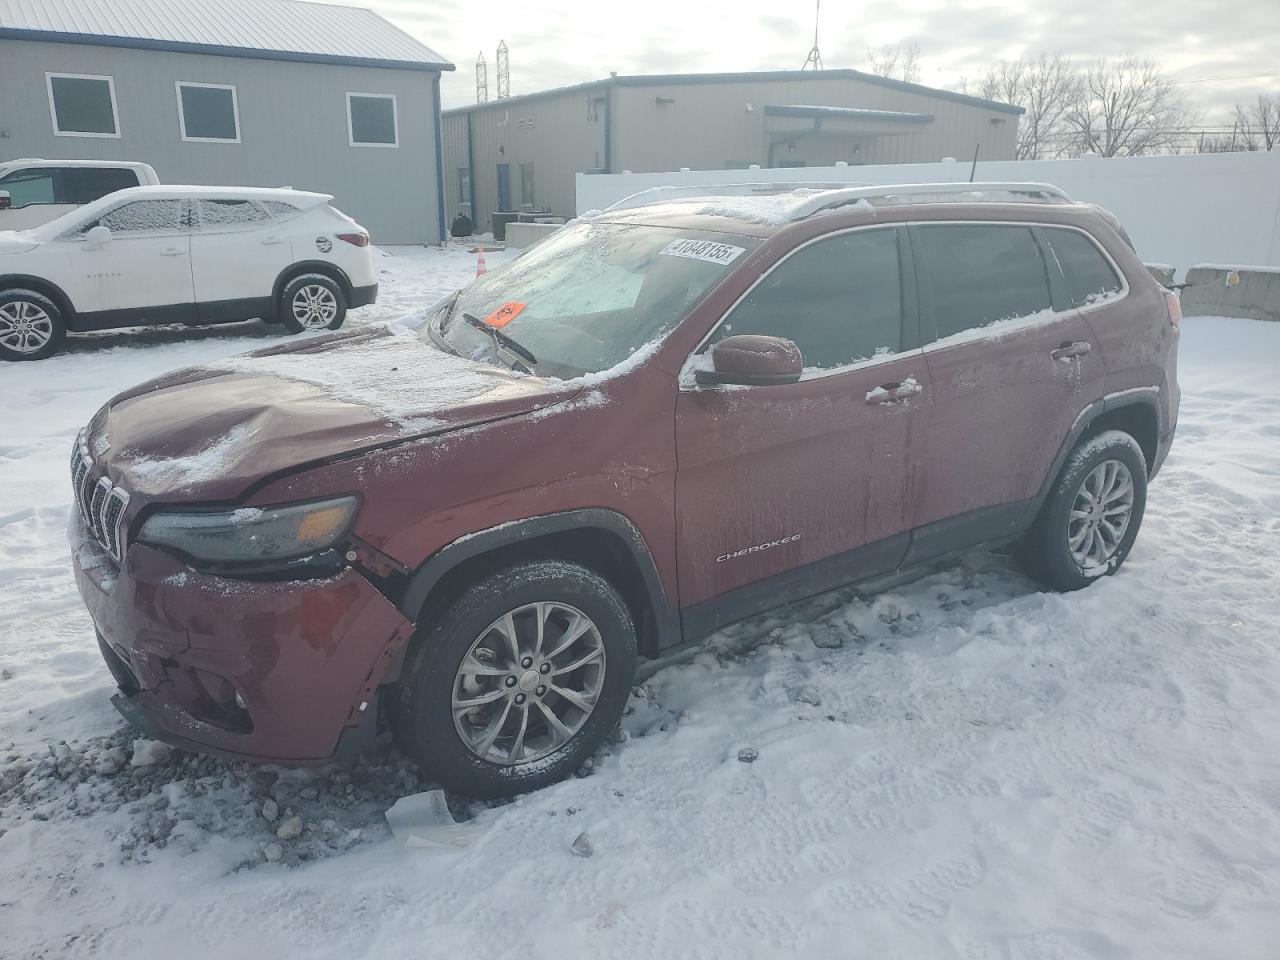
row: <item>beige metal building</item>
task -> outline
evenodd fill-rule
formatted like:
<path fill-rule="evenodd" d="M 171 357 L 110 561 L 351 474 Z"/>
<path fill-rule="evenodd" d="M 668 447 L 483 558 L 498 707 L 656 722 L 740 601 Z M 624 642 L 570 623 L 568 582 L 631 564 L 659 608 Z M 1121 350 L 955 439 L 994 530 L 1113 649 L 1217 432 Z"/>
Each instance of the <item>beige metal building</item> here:
<path fill-rule="evenodd" d="M 445 111 L 442 116 L 446 207 L 450 217 L 465 211 L 480 230 L 488 230 L 497 210 L 545 210 L 556 216 L 574 215 L 576 172 L 656 172 L 665 170 L 787 167 L 936 161 L 946 156 L 969 159 L 977 147 L 983 160 L 1014 159 L 1019 107 L 841 68 L 837 70 L 635 76 L 623 76 Z"/>

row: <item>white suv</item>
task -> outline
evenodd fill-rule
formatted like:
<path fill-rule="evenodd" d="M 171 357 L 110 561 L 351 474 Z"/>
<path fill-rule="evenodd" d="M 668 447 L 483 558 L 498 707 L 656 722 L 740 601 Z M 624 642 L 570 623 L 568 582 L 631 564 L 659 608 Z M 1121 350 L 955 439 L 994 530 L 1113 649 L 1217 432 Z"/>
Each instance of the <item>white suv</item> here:
<path fill-rule="evenodd" d="M 184 186 L 148 186 L 121 190 L 31 230 L 0 233 L 0 360 L 41 360 L 56 351 L 66 333 L 148 324 L 210 324 L 260 318 L 277 321 L 292 332 L 339 328 L 348 308 L 374 303 L 378 290 L 368 232 L 329 204 L 332 196 L 285 189 Z"/>

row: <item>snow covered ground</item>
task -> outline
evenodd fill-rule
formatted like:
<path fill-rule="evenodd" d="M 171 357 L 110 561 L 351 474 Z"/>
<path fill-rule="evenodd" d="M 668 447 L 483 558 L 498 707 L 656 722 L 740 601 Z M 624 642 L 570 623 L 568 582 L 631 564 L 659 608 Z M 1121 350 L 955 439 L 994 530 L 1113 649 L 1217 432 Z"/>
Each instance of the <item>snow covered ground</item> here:
<path fill-rule="evenodd" d="M 580 777 L 506 805 L 454 804 L 471 844 L 459 849 L 406 849 L 389 835 L 381 815 L 396 797 L 428 787 L 396 754 L 380 754 L 353 771 L 282 772 L 177 755 L 138 756 L 107 700 L 111 687 L 71 580 L 63 528 L 70 501 L 65 465 L 71 440 L 96 407 L 124 386 L 169 369 L 262 346 L 277 334 L 257 323 L 221 329 L 101 334 L 46 362 L 0 368 L 0 874 L 0 957 L 213 957 L 836 957 L 1067 960 L 1074 958 L 1275 958 L 1280 946 L 1280 402 L 1280 325 L 1197 317 L 1183 322 L 1181 428 L 1166 468 L 1153 487 L 1143 530 L 1123 572 L 1073 596 L 1043 595 L 998 558 L 981 554 L 868 601 L 844 591 L 729 629 L 690 662 L 662 670 L 636 690 L 621 742 L 606 747 Z M 391 318 L 425 305 L 472 276 L 472 255 L 404 248 L 383 261 L 382 299 L 349 323 Z M 586 831 L 595 853 L 583 859 L 569 848 Z"/>

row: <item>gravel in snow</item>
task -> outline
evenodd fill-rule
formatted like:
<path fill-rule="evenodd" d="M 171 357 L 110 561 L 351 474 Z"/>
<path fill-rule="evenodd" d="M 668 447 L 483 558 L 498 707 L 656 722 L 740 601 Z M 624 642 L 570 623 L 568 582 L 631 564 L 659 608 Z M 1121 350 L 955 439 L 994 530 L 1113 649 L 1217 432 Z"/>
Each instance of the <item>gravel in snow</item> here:
<path fill-rule="evenodd" d="M 388 745 L 350 770 L 278 771 L 139 746 L 108 705 L 110 684 L 70 577 L 63 527 L 71 503 L 64 468 L 74 434 L 99 404 L 124 386 L 181 365 L 210 362 L 267 343 L 266 327 L 97 335 L 54 360 L 3 369 L 6 430 L 0 442 L 0 605 L 0 955 L 127 957 L 211 957 L 722 957 L 836 956 L 997 958 L 1268 957 L 1280 936 L 1280 677 L 1275 638 L 1280 592 L 1280 325 L 1196 317 L 1184 322 L 1182 423 L 1172 456 L 1152 492 L 1142 533 L 1123 572 L 1069 597 L 1040 593 L 1001 557 L 978 552 L 871 599 L 843 590 L 729 628 L 684 662 L 663 668 L 636 687 L 619 735 L 571 780 L 507 804 L 450 803 L 476 839 L 465 847 L 409 850 L 392 840 L 382 815 L 396 798 L 431 786 Z M 474 256 L 407 249 L 383 259 L 383 302 L 352 314 L 353 325 L 417 309 L 473 275 Z"/>

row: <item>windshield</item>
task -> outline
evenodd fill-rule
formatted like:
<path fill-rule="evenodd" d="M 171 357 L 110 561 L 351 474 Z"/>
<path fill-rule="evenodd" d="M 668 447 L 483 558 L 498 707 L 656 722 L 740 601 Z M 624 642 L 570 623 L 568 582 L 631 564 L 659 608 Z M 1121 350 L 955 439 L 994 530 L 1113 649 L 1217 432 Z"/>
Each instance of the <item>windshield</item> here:
<path fill-rule="evenodd" d="M 481 277 L 448 302 L 426 324 L 422 336 L 469 359 L 497 359 L 509 366 L 564 380 L 609 369 L 673 329 L 714 285 L 761 243 L 759 239 L 728 234 L 642 225 L 588 222 L 565 227 L 508 265 Z"/>

